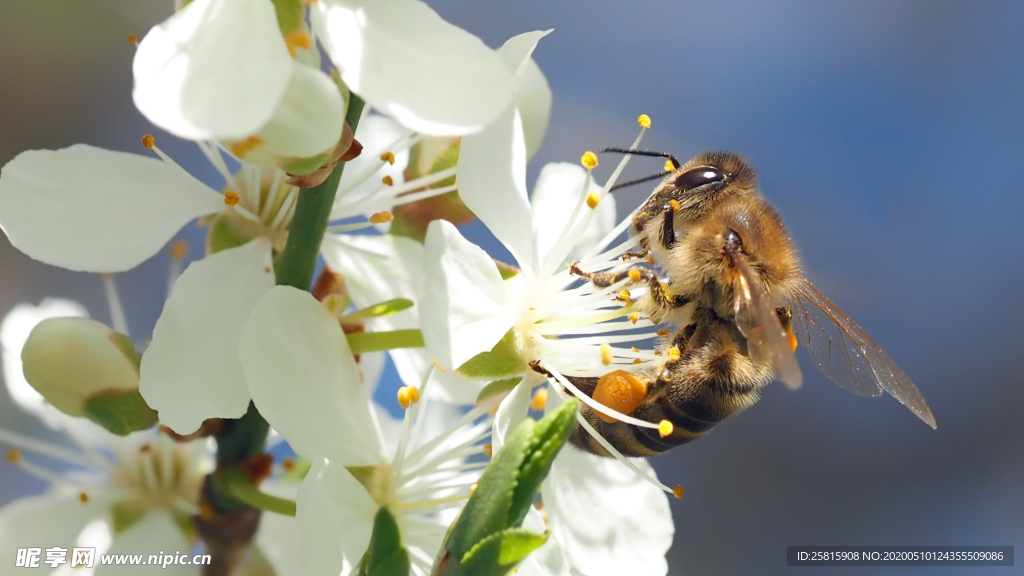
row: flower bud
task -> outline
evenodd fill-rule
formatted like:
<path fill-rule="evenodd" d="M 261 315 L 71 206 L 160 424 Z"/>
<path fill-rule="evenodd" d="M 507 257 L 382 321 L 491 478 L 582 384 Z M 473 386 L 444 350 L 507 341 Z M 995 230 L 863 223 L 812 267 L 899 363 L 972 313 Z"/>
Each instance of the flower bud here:
<path fill-rule="evenodd" d="M 396 235 L 404 236 L 422 242 L 425 236 L 427 227 L 432 220 L 443 219 L 457 225 L 470 222 L 476 217 L 463 202 L 456 191 L 447 193 L 394 207 L 394 219 L 390 232 Z M 460 140 L 456 138 L 430 137 L 423 137 L 421 141 L 410 150 L 410 158 L 404 176 L 407 182 L 457 166 L 460 147 Z M 432 184 L 430 188 L 439 188 L 455 184 L 457 179 L 453 176 Z"/>
<path fill-rule="evenodd" d="M 329 76 L 318 70 L 302 64 L 297 64 L 282 100 L 268 122 L 254 134 L 238 140 L 224 142 L 225 147 L 236 157 L 245 162 L 266 168 L 282 170 L 289 174 L 302 175 L 312 173 L 332 160 L 343 135 L 346 107 L 345 99 L 339 88 Z"/>
<path fill-rule="evenodd" d="M 37 324 L 29 336 L 22 350 L 23 369 L 26 380 L 54 407 L 71 416 L 85 416 L 115 433 L 123 434 L 155 424 L 155 413 L 142 401 L 138 393 L 139 373 L 139 359 L 134 347 L 127 337 L 94 320 L 83 318 L 49 318 Z"/>

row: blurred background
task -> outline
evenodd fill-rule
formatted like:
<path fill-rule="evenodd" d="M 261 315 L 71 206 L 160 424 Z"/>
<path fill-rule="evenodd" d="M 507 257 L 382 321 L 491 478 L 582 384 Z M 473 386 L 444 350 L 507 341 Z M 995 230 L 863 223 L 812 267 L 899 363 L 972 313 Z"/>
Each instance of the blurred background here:
<path fill-rule="evenodd" d="M 787 574 L 786 545 L 1024 545 L 1024 393 L 1018 355 L 1024 343 L 1024 252 L 1021 228 L 1024 192 L 1020 171 L 1024 147 L 1024 3 L 1009 1 L 855 0 L 585 2 L 430 0 L 441 15 L 497 46 L 522 31 L 553 28 L 534 53 L 554 92 L 554 110 L 545 143 L 531 165 L 531 181 L 544 162 L 577 160 L 584 150 L 628 145 L 635 136 L 637 114 L 648 113 L 654 123 L 643 145 L 684 158 L 706 149 L 729 149 L 746 155 L 759 170 L 764 193 L 778 206 L 802 252 L 807 276 L 864 327 L 913 378 L 930 403 L 940 427 L 932 431 L 892 398 L 863 399 L 842 391 L 816 372 L 804 351 L 798 352 L 807 380 L 795 394 L 773 384 L 759 405 L 705 437 L 653 461 L 665 483 L 685 485 L 686 498 L 672 503 L 678 531 L 669 558 L 672 574 Z M 27 148 L 62 148 L 77 142 L 138 152 L 140 135 L 153 131 L 131 104 L 131 32 L 141 35 L 169 14 L 171 3 L 127 0 L 0 2 L 0 165 Z M 58 296 L 80 300 L 99 320 L 109 320 L 99 278 L 45 266 L 28 259 L 0 237 L 0 312 L 19 302 Z M 165 299 L 167 256 L 163 254 L 117 277 L 133 333 L 149 334 Z M 211 183 L 220 183 L 195 146 L 156 132 L 162 150 Z M 42 488 L 13 466 L 0 466 L 0 504 Z M 48 431 L 0 397 L 0 425 L 46 436 Z M 933 574 L 935 568 L 827 568 L 817 574 Z M 651 188 L 639 186 L 619 196 L 620 216 L 642 202 Z M 1015 568 L 944 568 L 941 573 L 1019 574 Z M 660 161 L 636 159 L 627 176 L 657 172 Z M 497 245 L 477 223 L 463 230 L 489 250 Z M 199 254 L 201 233 L 191 228 L 184 235 Z M 598 176 L 607 179 L 612 161 L 604 161 Z"/>

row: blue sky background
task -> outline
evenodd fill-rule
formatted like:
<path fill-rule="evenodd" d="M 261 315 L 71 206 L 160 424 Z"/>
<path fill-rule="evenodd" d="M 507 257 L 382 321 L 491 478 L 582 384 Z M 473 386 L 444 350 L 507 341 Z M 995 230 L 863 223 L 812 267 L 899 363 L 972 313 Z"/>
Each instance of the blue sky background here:
<path fill-rule="evenodd" d="M 430 3 L 447 18 L 479 35 L 492 47 L 523 31 L 553 28 L 534 54 L 554 90 L 554 111 L 546 141 L 531 166 L 531 181 L 545 161 L 576 161 L 584 150 L 631 143 L 639 112 L 655 121 L 644 145 L 686 157 L 706 149 L 729 149 L 746 155 L 758 168 L 765 193 L 779 208 L 802 253 L 808 277 L 863 326 L 915 380 L 932 407 L 940 427 L 934 432 L 891 398 L 866 400 L 844 392 L 816 372 L 804 352 L 805 386 L 795 394 L 772 385 L 759 405 L 700 440 L 654 460 L 663 480 L 686 486 L 686 499 L 673 503 L 678 533 L 669 559 L 674 574 L 784 574 L 787 544 L 987 544 L 1024 544 L 1024 433 L 1020 357 L 1024 336 L 1021 157 L 1024 152 L 1024 4 L 1010 1 L 782 1 L 492 2 L 445 0 Z M 140 135 L 152 131 L 130 102 L 132 50 L 123 36 L 143 32 L 166 16 L 169 2 L 38 0 L 0 3 L 0 164 L 27 148 L 57 148 L 80 142 L 136 152 Z M 1 240 L 0 309 L 49 294 L 79 299 L 101 320 L 107 315 L 98 279 L 34 263 Z M 163 254 L 118 278 L 135 333 L 148 334 L 162 306 L 167 261 Z M 213 184 L 217 178 L 193 145 L 156 133 L 162 148 Z M 0 502 L 40 489 L 16 469 L 0 465 Z M 933 568 L 832 568 L 830 574 L 934 574 Z M 0 425 L 32 430 L 35 424 L 0 398 Z M 503 251 L 481 225 L 469 225 L 465 233 L 499 257 Z M 649 190 L 640 185 L 618 198 L 622 215 L 640 203 Z M 629 169 L 636 176 L 658 168 L 638 160 Z M 198 253 L 202 237 L 193 229 L 186 234 Z M 975 568 L 945 568 L 942 573 L 977 573 Z M 1014 568 L 987 568 L 985 574 L 1012 574 Z M 597 170 L 603 180 L 611 170 L 608 161 Z"/>

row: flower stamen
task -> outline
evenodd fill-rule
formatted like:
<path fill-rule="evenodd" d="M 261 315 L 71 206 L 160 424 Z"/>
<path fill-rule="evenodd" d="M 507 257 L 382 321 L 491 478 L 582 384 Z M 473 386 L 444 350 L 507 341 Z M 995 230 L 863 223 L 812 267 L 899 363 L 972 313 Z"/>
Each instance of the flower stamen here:
<path fill-rule="evenodd" d="M 312 45 L 311 39 L 308 33 L 304 30 L 298 29 L 285 36 L 284 40 L 290 54 L 294 59 L 298 53 L 298 49 L 309 49 Z"/>

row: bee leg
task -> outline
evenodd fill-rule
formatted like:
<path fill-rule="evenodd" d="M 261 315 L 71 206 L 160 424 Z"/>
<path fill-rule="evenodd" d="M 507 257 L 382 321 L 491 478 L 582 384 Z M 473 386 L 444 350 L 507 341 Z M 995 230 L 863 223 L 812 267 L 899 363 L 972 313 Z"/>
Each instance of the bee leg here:
<path fill-rule="evenodd" d="M 628 278 L 627 286 L 634 286 L 646 283 L 649 288 L 651 297 L 656 305 L 657 309 L 650 319 L 657 324 L 663 315 L 671 309 L 682 307 L 689 303 L 690 299 L 684 296 L 671 294 L 667 285 L 661 282 L 658 276 L 653 270 L 640 266 L 633 266 L 625 270 L 617 272 L 589 273 L 582 271 L 578 265 L 577 261 L 570 265 L 570 273 L 583 278 L 600 288 L 605 288 Z"/>
<path fill-rule="evenodd" d="M 665 249 L 671 249 L 676 241 L 676 235 L 674 227 L 674 213 L 678 204 L 674 205 L 666 205 L 664 212 L 664 216 L 660 239 L 662 244 Z"/>
<path fill-rule="evenodd" d="M 647 250 L 640 250 L 638 251 L 632 251 L 623 253 L 620 257 L 621 260 L 624 261 L 631 259 L 640 259 L 648 257 L 649 251 Z"/>

